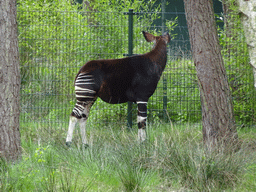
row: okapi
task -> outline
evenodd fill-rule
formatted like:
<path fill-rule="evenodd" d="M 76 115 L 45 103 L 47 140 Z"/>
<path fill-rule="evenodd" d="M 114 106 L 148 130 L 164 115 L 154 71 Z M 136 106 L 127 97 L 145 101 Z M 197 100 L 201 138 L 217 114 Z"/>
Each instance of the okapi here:
<path fill-rule="evenodd" d="M 167 45 L 170 41 L 170 37 L 167 32 L 160 36 L 155 36 L 147 32 L 142 31 L 147 42 L 154 42 L 154 46 L 152 50 L 145 54 L 128 57 L 119 59 L 95 60 L 90 61 L 83 65 L 76 76 L 74 84 L 77 102 L 70 116 L 69 127 L 65 145 L 70 146 L 72 139 L 73 131 L 78 120 L 79 121 L 81 133 L 82 142 L 86 148 L 88 145 L 85 128 L 90 109 L 98 96 L 104 101 L 111 104 L 116 104 L 128 102 L 128 101 L 137 103 L 138 111 L 137 117 L 138 129 L 138 140 L 142 142 L 146 139 L 146 137 L 147 102 L 154 92 L 156 88 L 167 61 Z"/>

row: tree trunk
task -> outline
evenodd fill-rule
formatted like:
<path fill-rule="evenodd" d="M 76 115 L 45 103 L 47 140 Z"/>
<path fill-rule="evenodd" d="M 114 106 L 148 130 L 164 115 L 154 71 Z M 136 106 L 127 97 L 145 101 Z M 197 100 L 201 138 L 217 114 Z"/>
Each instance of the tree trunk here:
<path fill-rule="evenodd" d="M 241 19 L 243 24 L 246 41 L 248 48 L 249 55 L 250 59 L 250 62 L 253 67 L 254 77 L 254 86 L 256 89 L 256 32 L 255 34 L 256 28 L 256 11 L 255 13 L 256 5 L 256 1 L 254 0 L 246 0 L 248 1 L 243 0 L 239 0 L 237 1 L 238 3 L 239 9 L 241 13 Z"/>
<path fill-rule="evenodd" d="M 203 138 L 206 146 L 211 150 L 221 145 L 218 144 L 223 144 L 227 145 L 232 144 L 237 139 L 237 135 L 234 118 L 231 94 L 228 83 L 226 72 L 224 66 L 217 34 L 216 24 L 214 18 L 213 4 L 212 0 L 184 0 L 186 16 L 189 32 L 191 47 L 193 54 L 194 63 L 196 68 L 200 93 L 202 109 L 203 133 Z"/>
<path fill-rule="evenodd" d="M 19 59 L 17 30 L 16 9 L 16 1 L 8 0 L 1 0 L 0 3 L 0 157 L 9 160 L 16 160 L 20 155 L 21 151 L 20 146 L 19 119 L 19 100 L 20 82 Z"/>

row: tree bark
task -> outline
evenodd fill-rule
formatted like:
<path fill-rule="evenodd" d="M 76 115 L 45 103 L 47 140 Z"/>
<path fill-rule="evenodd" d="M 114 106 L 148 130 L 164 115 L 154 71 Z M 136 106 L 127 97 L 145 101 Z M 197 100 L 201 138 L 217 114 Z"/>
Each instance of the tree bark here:
<path fill-rule="evenodd" d="M 254 78 L 254 86 L 256 89 L 256 10 L 255 12 L 256 6 L 256 1 L 254 0 L 237 0 L 240 12 L 241 18 L 243 25 L 245 35 L 246 39 L 246 43 L 247 43 L 250 60 L 250 64 L 253 66 Z"/>
<path fill-rule="evenodd" d="M 9 160 L 17 160 L 21 153 L 20 135 L 19 128 L 19 102 L 20 80 L 19 62 L 18 41 L 17 25 L 16 14 L 16 1 L 12 0 L 1 0 L 0 3 L 0 157 Z"/>
<path fill-rule="evenodd" d="M 201 100 L 202 112 L 203 134 L 204 144 L 211 150 L 223 144 L 226 145 L 232 144 L 237 140 L 237 135 L 234 118 L 231 94 L 229 87 L 226 73 L 221 53 L 221 49 L 218 40 L 216 23 L 214 17 L 213 4 L 212 0 L 184 0 L 186 16 L 189 32 L 192 53 L 197 74 Z"/>

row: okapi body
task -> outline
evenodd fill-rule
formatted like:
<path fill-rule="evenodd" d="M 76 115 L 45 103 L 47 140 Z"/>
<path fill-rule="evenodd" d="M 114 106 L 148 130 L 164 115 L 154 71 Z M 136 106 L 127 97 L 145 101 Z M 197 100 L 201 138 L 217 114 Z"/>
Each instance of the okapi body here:
<path fill-rule="evenodd" d="M 145 38 L 149 42 L 154 42 L 154 47 L 149 53 L 119 59 L 97 60 L 93 60 L 86 63 L 79 71 L 75 79 L 75 90 L 77 102 L 71 114 L 66 142 L 67 146 L 70 146 L 72 139 L 73 131 L 78 120 L 79 121 L 81 133 L 82 141 L 85 146 L 88 146 L 88 142 L 86 136 L 86 132 L 85 128 L 90 109 L 94 102 L 99 97 L 104 101 L 108 103 L 115 104 L 124 103 L 129 101 L 137 103 L 138 109 L 137 124 L 138 122 L 138 137 L 139 141 L 144 141 L 146 137 L 147 102 L 154 92 L 163 71 L 166 65 L 167 57 L 167 44 L 171 41 L 168 32 L 161 36 L 155 36 L 146 32 L 142 32 Z"/>

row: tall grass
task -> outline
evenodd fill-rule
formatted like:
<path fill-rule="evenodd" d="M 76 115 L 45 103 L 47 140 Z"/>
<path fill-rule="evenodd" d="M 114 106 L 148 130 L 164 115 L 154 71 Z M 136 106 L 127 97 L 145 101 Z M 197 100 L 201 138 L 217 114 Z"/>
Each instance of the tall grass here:
<path fill-rule="evenodd" d="M 62 130 L 63 134 L 59 134 L 61 130 L 42 126 L 37 128 L 32 125 L 22 126 L 21 131 L 22 139 L 23 155 L 21 160 L 15 164 L 9 164 L 2 160 L 0 162 L 0 191 L 225 191 L 255 191 L 256 151 L 254 146 L 256 139 L 256 131 L 249 131 L 239 130 L 240 137 L 243 142 L 240 151 L 230 154 L 220 153 L 210 153 L 205 150 L 202 144 L 202 137 L 200 125 L 175 125 L 171 126 L 168 124 L 161 125 L 157 124 L 152 124 L 148 126 L 148 140 L 142 144 L 137 143 L 137 130 L 127 131 L 114 126 L 105 127 L 105 129 L 93 128 L 88 127 L 88 135 L 90 139 L 90 146 L 87 150 L 83 148 L 78 134 L 76 134 L 71 148 L 67 148 L 64 144 L 66 131 Z"/>

